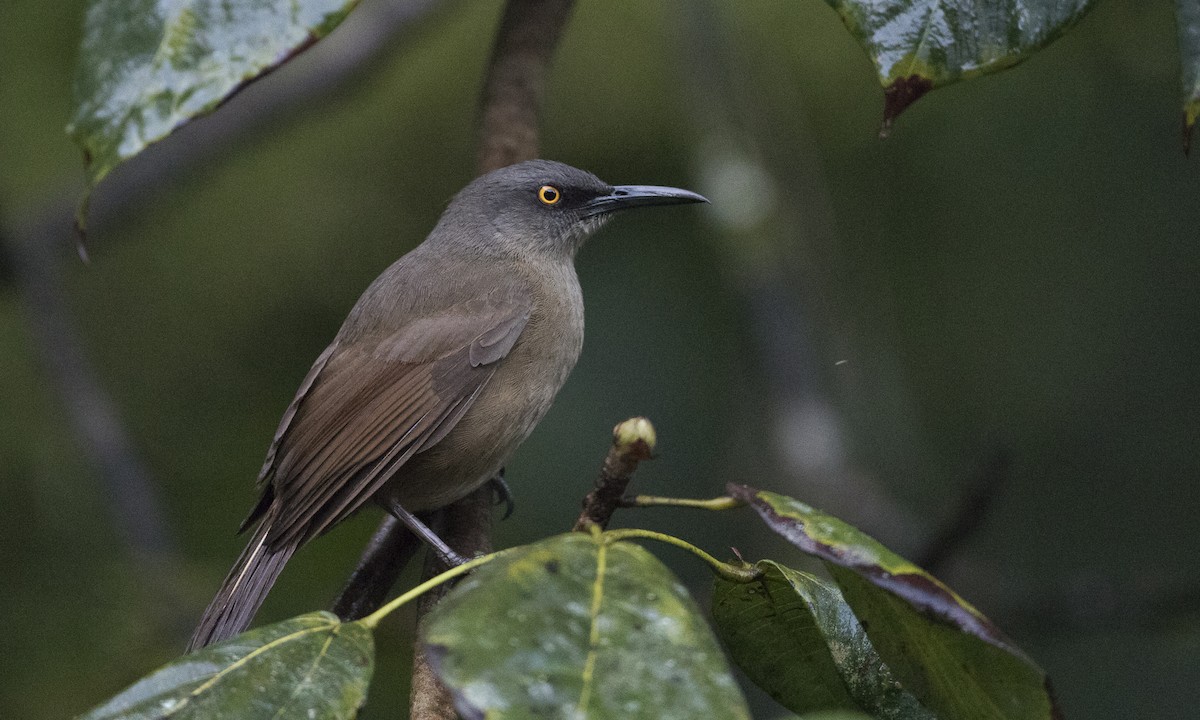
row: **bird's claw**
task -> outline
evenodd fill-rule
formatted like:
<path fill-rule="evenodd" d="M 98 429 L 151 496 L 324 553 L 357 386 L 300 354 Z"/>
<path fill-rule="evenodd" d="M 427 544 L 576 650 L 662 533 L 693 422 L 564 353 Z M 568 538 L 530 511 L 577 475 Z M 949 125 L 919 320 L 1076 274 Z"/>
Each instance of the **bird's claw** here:
<path fill-rule="evenodd" d="M 501 520 L 506 520 L 511 516 L 515 509 L 515 502 L 511 490 L 505 480 L 505 471 L 502 467 L 498 474 L 489 480 L 490 486 L 495 496 L 494 501 L 494 505 L 505 504 L 505 511 Z"/>

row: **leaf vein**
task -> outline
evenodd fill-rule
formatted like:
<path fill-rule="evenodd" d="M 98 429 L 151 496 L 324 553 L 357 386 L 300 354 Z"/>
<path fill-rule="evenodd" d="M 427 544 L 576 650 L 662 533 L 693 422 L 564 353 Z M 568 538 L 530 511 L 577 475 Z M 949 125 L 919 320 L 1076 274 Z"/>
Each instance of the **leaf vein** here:
<path fill-rule="evenodd" d="M 306 628 L 279 638 L 263 645 L 237 660 L 219 671 L 206 681 L 195 689 L 184 699 L 161 716 L 163 718 L 169 717 L 185 707 L 194 698 L 210 689 L 218 682 L 229 673 L 248 662 L 256 656 L 274 647 L 310 633 L 329 629 L 328 624 L 324 627 Z"/>
<path fill-rule="evenodd" d="M 596 578 L 593 584 L 592 601 L 590 610 L 591 620 L 589 635 L 589 647 L 582 674 L 582 686 L 580 698 L 577 708 L 578 713 L 586 718 L 586 708 L 590 700 L 600 636 L 599 618 L 604 589 L 604 578 L 606 570 L 606 564 L 607 544 L 602 542 L 598 545 Z"/>

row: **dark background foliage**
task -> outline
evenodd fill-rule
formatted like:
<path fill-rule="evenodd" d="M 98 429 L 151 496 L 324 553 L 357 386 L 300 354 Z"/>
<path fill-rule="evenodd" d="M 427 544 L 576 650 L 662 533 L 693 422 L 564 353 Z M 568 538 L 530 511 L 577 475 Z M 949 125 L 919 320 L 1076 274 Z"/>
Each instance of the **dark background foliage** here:
<path fill-rule="evenodd" d="M 509 467 L 518 513 L 499 527 L 499 546 L 568 530 L 606 448 L 613 423 L 636 413 L 652 417 L 660 432 L 660 454 L 634 481 L 643 492 L 710 497 L 733 479 L 813 500 L 909 554 L 922 553 L 997 452 L 1011 459 L 990 509 L 938 572 L 1010 632 L 1048 671 L 1071 718 L 1185 718 L 1200 676 L 1196 509 L 1200 318 L 1197 293 L 1200 178 L 1178 149 L 1178 76 L 1171 3 L 1105 2 L 1061 41 L 1012 71 L 935 92 L 910 109 L 885 143 L 876 138 L 881 98 L 868 62 L 825 5 L 784 0 L 720 4 L 712 27 L 695 24 L 692 2 L 606 3 L 580 2 L 553 70 L 545 120 L 545 155 L 591 169 L 609 181 L 675 184 L 714 194 L 710 214 L 676 209 L 620 219 L 579 257 L 590 326 L 583 359 L 550 415 Z M 80 454 L 33 348 L 23 303 L 7 272 L 0 305 L 0 614 L 7 622 L 0 654 L 0 717 L 55 718 L 80 712 L 172 656 L 241 545 L 231 533 L 253 500 L 251 484 L 280 412 L 360 291 L 385 265 L 418 242 L 473 169 L 475 98 L 500 3 L 449 3 L 414 26 L 349 82 L 246 138 L 96 228 L 90 268 L 63 255 L 70 303 L 99 378 L 111 392 L 160 492 L 177 547 L 169 566 L 153 572 L 123 544 L 107 491 Z M 0 2 L 0 220 L 17 228 L 81 186 L 80 158 L 63 134 L 83 2 Z M 370 511 L 298 555 L 259 617 L 273 620 L 328 605 L 378 516 Z M 734 544 L 753 558 L 769 547 L 749 520 L 641 510 L 618 518 L 678 533 L 715 552 Z M 390 620 L 366 718 L 391 716 L 407 690 L 408 620 Z M 708 592 L 707 571 L 670 550 L 661 553 L 701 594 Z M 305 71 L 305 57 L 260 84 Z M 254 87 L 228 106 L 256 102 Z"/>

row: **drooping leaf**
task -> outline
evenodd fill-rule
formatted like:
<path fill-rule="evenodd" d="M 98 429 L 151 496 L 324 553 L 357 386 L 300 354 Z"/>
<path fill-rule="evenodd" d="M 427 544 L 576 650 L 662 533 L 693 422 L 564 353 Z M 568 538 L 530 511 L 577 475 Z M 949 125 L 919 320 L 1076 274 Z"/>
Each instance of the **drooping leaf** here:
<path fill-rule="evenodd" d="M 726 488 L 730 495 L 749 503 L 769 527 L 800 549 L 823 560 L 880 656 L 906 689 L 943 720 L 1042 720 L 1061 717 L 1044 673 L 986 617 L 946 585 L 849 524 L 788 497 L 732 483 Z"/>
<path fill-rule="evenodd" d="M 573 533 L 541 541 L 480 567 L 443 600 L 424 622 L 420 637 L 438 675 L 454 695 L 461 714 L 471 718 L 541 718 L 636 719 L 749 718 L 748 711 L 711 632 L 683 587 L 655 557 L 635 544 L 607 541 L 603 536 Z"/>
<path fill-rule="evenodd" d="M 825 0 L 837 11 L 846 27 L 872 59 L 885 92 L 884 133 L 900 113 L 929 90 L 963 79 L 1011 67 L 1058 37 L 1091 7 L 1093 0 L 865 0 Z"/>
<path fill-rule="evenodd" d="M 1183 141 L 1185 154 L 1190 151 L 1190 147 L 1192 131 L 1200 115 L 1200 0 L 1176 0 L 1176 15 L 1180 52 L 1183 101 Z"/>
<path fill-rule="evenodd" d="M 90 188 L 114 168 L 191 119 L 212 110 L 246 84 L 279 65 L 333 30 L 358 0 L 91 0 L 86 15 L 84 33 L 75 78 L 73 119 L 66 130 L 84 150 Z"/>
<path fill-rule="evenodd" d="M 315 612 L 250 631 L 226 641 L 185 655 L 160 668 L 85 715 L 79 720 L 207 720 L 213 718 L 237 718 L 241 720 L 272 719 L 298 717 L 313 720 L 339 720 L 353 718 L 365 700 L 373 668 L 374 653 L 372 633 L 357 623 L 342 623 L 331 613 Z"/>
<path fill-rule="evenodd" d="M 800 713 L 822 710 L 865 710 L 880 720 L 935 720 L 934 716 L 898 683 L 879 656 L 838 589 L 812 575 L 764 559 L 755 565 L 763 574 L 759 582 L 739 583 L 717 577 L 712 603 L 717 630 L 735 662 L 747 676 L 788 709 Z"/>

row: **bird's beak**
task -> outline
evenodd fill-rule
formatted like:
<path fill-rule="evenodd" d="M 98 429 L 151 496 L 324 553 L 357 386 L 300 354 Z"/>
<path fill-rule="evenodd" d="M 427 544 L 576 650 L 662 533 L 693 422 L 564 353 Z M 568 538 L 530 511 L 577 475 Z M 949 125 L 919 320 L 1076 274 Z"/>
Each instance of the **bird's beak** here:
<path fill-rule="evenodd" d="M 654 205 L 664 205 L 709 202 L 705 197 L 690 191 L 673 187 L 634 185 L 614 186 L 609 194 L 599 196 L 586 203 L 584 207 L 589 217 L 635 207 Z"/>

